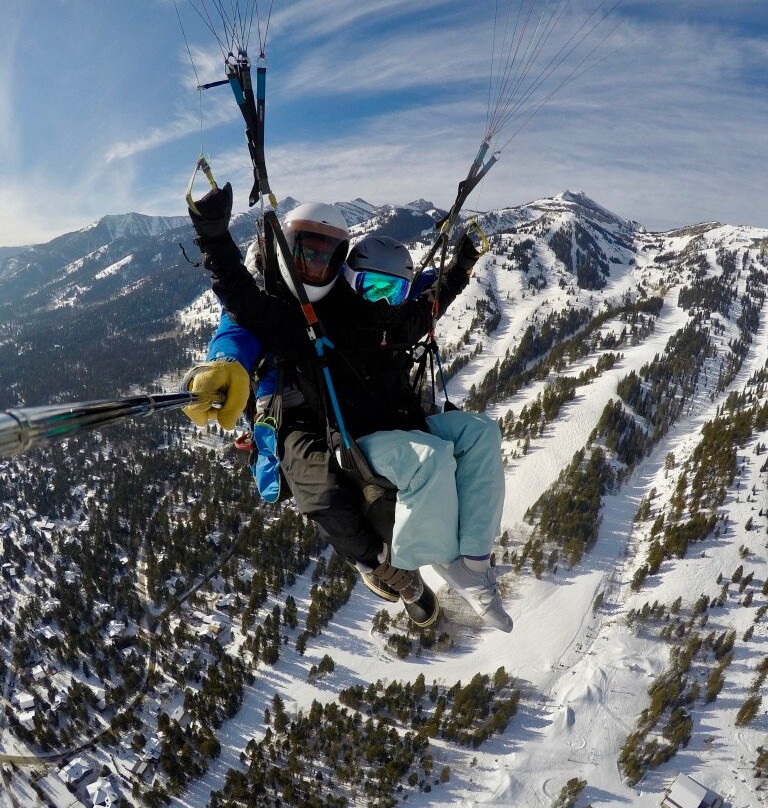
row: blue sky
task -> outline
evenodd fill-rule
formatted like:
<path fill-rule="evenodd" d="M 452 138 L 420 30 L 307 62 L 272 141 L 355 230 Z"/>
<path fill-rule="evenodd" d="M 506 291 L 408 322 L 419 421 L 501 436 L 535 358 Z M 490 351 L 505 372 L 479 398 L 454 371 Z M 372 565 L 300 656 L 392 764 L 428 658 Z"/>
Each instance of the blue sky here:
<path fill-rule="evenodd" d="M 761 0 L 714 2 L 707 0 L 623 0 L 540 90 L 554 89 L 605 34 L 609 35 L 572 80 L 554 94 L 507 144 L 515 125 L 500 133 L 501 158 L 467 204 L 481 209 L 519 204 L 566 189 L 584 192 L 617 213 L 655 229 L 708 220 L 768 227 L 768 97 L 768 5 Z M 268 70 L 266 148 L 270 179 L 277 196 L 332 201 L 361 197 L 373 203 L 406 202 L 422 197 L 447 208 L 485 133 L 490 74 L 499 64 L 505 7 L 515 14 L 535 0 L 274 0 L 267 44 Z M 40 242 L 111 213 L 184 214 L 184 191 L 201 148 L 201 102 L 173 0 L 4 0 L 0 5 L 3 47 L 0 51 L 0 246 Z M 237 209 L 245 209 L 251 178 L 240 114 L 228 88 L 202 93 L 202 144 L 218 179 L 233 181 Z M 222 56 L 188 0 L 176 0 L 201 81 L 223 77 Z M 563 12 L 530 76 L 545 66 L 599 0 L 549 0 Z M 248 53 L 255 59 L 259 41 L 254 25 Z M 262 29 L 270 3 L 261 0 Z"/>

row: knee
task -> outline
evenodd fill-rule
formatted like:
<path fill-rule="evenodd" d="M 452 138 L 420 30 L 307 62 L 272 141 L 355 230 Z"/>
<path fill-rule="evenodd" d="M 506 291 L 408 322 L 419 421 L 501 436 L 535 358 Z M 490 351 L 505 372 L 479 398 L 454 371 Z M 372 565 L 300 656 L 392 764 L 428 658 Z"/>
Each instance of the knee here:
<path fill-rule="evenodd" d="M 413 490 L 429 485 L 440 484 L 440 480 L 447 478 L 454 479 L 456 467 L 453 444 L 447 441 L 439 441 L 422 448 L 416 460 L 408 487 Z"/>
<path fill-rule="evenodd" d="M 481 439 L 490 448 L 492 447 L 500 451 L 502 437 L 500 427 L 496 420 L 484 414 L 477 414 L 481 421 L 480 429 Z"/>
<path fill-rule="evenodd" d="M 492 418 L 482 413 L 473 413 L 466 425 L 465 435 L 468 439 L 468 446 L 483 453 L 501 453 L 501 432 L 497 422 Z"/>
<path fill-rule="evenodd" d="M 451 441 L 441 440 L 431 444 L 425 448 L 424 455 L 421 466 L 430 466 L 434 469 L 441 469 L 448 465 L 453 465 L 454 451 L 454 445 Z"/>

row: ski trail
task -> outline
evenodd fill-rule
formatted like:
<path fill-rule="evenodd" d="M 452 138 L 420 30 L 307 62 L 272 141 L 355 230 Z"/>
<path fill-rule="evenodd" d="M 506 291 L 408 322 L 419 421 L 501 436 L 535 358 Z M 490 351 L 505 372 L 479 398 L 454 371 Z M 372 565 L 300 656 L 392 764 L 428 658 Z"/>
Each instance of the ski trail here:
<path fill-rule="evenodd" d="M 530 453 L 515 460 L 507 473 L 507 493 L 504 512 L 504 525 L 512 527 L 520 524 L 526 511 L 555 481 L 563 468 L 569 464 L 574 454 L 584 447 L 608 400 L 616 397 L 616 384 L 632 370 L 637 371 L 658 353 L 662 353 L 669 338 L 689 320 L 688 315 L 670 302 L 677 294 L 677 287 L 668 292 L 653 334 L 638 345 L 620 349 L 624 356 L 623 360 L 586 386 L 578 389 L 576 399 L 565 406 L 557 420 L 547 427 L 544 434 L 532 441 Z M 518 413 L 525 402 L 533 399 L 529 388 L 497 407 L 488 414 L 498 417 L 511 407 Z M 575 375 L 595 361 L 593 355 L 588 362 L 577 364 L 569 370 L 569 375 Z"/>
<path fill-rule="evenodd" d="M 632 522 L 639 502 L 662 473 L 669 451 L 679 452 L 685 443 L 689 452 L 697 442 L 701 427 L 714 418 L 728 391 L 711 401 L 707 391 L 700 391 L 688 415 L 681 417 L 647 459 L 641 463 L 617 495 L 604 498 L 601 525 L 595 547 L 591 549 L 578 573 L 581 583 L 594 596 L 599 590 L 605 594 L 604 606 L 596 616 L 586 611 L 573 619 L 569 637 L 560 647 L 551 676 L 541 676 L 537 682 L 538 706 L 536 714 L 547 719 L 549 724 L 527 745 L 502 762 L 500 768 L 508 787 L 491 804 L 523 804 L 527 806 L 548 806 L 561 785 L 575 775 L 587 780 L 591 788 L 615 789 L 617 757 L 623 741 L 646 701 L 645 687 L 667 666 L 668 648 L 652 640 L 638 642 L 623 622 L 604 614 L 607 609 L 626 614 L 626 602 L 631 595 L 629 569 L 642 563 L 631 550 Z M 763 316 L 751 347 L 729 390 L 740 390 L 757 369 L 764 367 L 768 356 L 768 318 Z M 636 793 L 636 808 L 649 808 L 658 804 L 656 795 Z M 567 755 L 555 753 L 563 743 L 571 749 Z M 576 603 L 571 594 L 561 605 Z M 586 605 L 590 602 L 584 596 L 578 601 Z M 521 669 L 523 677 L 532 671 Z M 581 752 L 574 755 L 574 743 Z M 548 608 L 559 608 L 549 602 Z"/>

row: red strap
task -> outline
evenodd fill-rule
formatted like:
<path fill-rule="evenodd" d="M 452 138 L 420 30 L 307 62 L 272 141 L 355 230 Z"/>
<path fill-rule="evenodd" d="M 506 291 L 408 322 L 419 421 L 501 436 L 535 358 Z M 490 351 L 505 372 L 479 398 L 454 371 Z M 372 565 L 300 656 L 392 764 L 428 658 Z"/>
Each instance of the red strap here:
<path fill-rule="evenodd" d="M 254 445 L 251 434 L 248 432 L 244 432 L 235 439 L 234 444 L 236 449 L 244 451 L 253 451 Z"/>
<path fill-rule="evenodd" d="M 308 325 L 312 326 L 318 322 L 317 316 L 311 303 L 307 302 L 301 306 L 303 312 Z"/>

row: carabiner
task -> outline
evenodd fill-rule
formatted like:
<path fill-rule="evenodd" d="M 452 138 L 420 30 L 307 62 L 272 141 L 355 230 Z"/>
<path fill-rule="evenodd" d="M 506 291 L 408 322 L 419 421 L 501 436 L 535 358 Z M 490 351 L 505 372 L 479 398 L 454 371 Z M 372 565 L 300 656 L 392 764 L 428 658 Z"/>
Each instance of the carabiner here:
<path fill-rule="evenodd" d="M 477 234 L 480 240 L 481 244 L 480 256 L 485 255 L 490 249 L 490 245 L 488 240 L 478 223 L 477 216 L 472 216 L 467 223 L 466 232 L 469 233 L 473 231 Z"/>
<path fill-rule="evenodd" d="M 218 186 L 213 176 L 210 166 L 205 157 L 201 154 L 189 181 L 185 198 L 189 208 L 197 215 L 200 216 L 200 213 L 193 199 L 192 192 L 195 179 L 198 171 L 202 171 L 208 180 L 212 190 L 217 190 Z"/>

